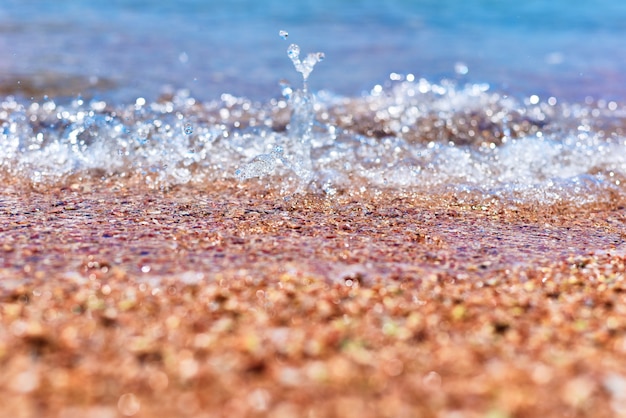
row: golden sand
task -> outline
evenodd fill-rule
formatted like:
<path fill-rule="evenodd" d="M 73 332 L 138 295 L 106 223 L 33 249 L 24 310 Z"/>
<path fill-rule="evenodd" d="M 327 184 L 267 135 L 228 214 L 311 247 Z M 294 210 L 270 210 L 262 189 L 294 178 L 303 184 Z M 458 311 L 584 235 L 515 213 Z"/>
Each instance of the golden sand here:
<path fill-rule="evenodd" d="M 358 417 L 467 417 L 626 416 L 626 212 L 622 201 L 584 206 L 462 202 L 452 196 L 382 194 L 374 196 L 298 196 L 287 201 L 270 193 L 222 183 L 203 190 L 189 188 L 163 192 L 135 189 L 70 187 L 41 193 L 12 188 L 0 195 L 0 416 L 25 417 Z"/>

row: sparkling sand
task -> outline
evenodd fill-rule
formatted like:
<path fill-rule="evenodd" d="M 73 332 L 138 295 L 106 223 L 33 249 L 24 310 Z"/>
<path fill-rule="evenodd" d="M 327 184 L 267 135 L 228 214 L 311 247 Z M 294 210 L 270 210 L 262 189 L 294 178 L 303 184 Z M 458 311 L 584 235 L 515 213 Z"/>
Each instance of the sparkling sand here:
<path fill-rule="evenodd" d="M 203 189 L 187 187 L 161 192 L 121 185 L 76 185 L 44 191 L 7 186 L 0 196 L 0 417 L 228 417 L 251 416 L 294 417 L 467 417 L 626 416 L 626 203 L 619 199 L 578 207 L 572 204 L 536 205 L 438 195 L 386 193 L 328 198 L 309 194 L 287 200 L 252 184 L 232 183 L 216 183 Z"/>

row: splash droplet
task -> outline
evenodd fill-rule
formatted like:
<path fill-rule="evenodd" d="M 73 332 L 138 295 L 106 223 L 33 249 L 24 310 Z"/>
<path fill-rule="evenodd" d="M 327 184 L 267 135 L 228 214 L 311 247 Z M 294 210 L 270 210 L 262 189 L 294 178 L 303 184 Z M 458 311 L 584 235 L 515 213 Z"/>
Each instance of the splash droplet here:
<path fill-rule="evenodd" d="M 325 56 L 323 52 L 310 53 L 302 60 L 300 60 L 300 47 L 296 44 L 292 44 L 287 48 L 287 53 L 293 64 L 297 72 L 301 73 L 305 84 L 310 74 L 313 70 L 314 66 L 325 58 Z"/>
<path fill-rule="evenodd" d="M 262 154 L 257 156 L 250 162 L 241 168 L 237 169 L 235 172 L 235 176 L 240 180 L 244 180 L 256 177 L 260 177 L 264 175 L 268 174 L 274 170 L 276 163 L 275 156 L 274 152 L 270 154 Z"/>
<path fill-rule="evenodd" d="M 189 135 L 193 134 L 193 126 L 190 124 L 186 124 L 184 128 L 184 131 L 185 135 Z"/>
<path fill-rule="evenodd" d="M 283 39 L 286 40 L 288 37 L 288 32 L 284 30 L 280 30 L 279 32 L 279 36 Z"/>
<path fill-rule="evenodd" d="M 290 98 L 293 92 L 293 90 L 291 86 L 288 81 L 284 80 L 281 80 L 279 84 L 281 89 L 282 96 L 288 99 Z"/>
<path fill-rule="evenodd" d="M 468 65 L 462 62 L 457 62 L 454 67 L 455 71 L 458 75 L 464 75 L 468 74 L 469 70 Z"/>
<path fill-rule="evenodd" d="M 296 44 L 291 44 L 288 48 L 287 52 L 292 61 L 299 58 L 300 51 L 300 47 Z"/>

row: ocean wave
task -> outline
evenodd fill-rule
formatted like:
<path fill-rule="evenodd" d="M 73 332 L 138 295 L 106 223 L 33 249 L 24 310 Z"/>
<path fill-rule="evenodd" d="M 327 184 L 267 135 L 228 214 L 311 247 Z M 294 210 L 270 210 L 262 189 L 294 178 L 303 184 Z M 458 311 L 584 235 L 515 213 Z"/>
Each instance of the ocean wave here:
<path fill-rule="evenodd" d="M 95 181 L 106 179 L 132 179 L 155 189 L 184 184 L 202 185 L 218 180 L 261 182 L 287 193 L 305 190 L 333 193 L 388 189 L 402 191 L 476 191 L 486 195 L 545 200 L 580 198 L 595 199 L 607 193 L 623 193 L 626 170 L 625 107 L 614 101 L 590 101 L 583 103 L 561 103 L 556 97 L 515 98 L 490 89 L 486 83 L 461 85 L 447 80 L 435 83 L 409 75 L 392 74 L 387 82 L 377 85 L 367 94 L 357 97 L 345 97 L 322 91 L 308 96 L 308 110 L 297 109 L 298 90 L 285 86 L 285 96 L 260 102 L 225 94 L 217 101 L 198 101 L 185 90 L 165 95 L 151 103 L 140 97 L 134 103 L 123 105 L 78 99 L 62 105 L 52 100 L 28 102 L 8 96 L 0 104 L 0 171 L 11 180 L 34 184 L 57 184 L 76 179 Z M 302 136 L 307 135 L 307 148 L 302 152 Z M 309 123 L 308 134 L 302 128 Z"/>

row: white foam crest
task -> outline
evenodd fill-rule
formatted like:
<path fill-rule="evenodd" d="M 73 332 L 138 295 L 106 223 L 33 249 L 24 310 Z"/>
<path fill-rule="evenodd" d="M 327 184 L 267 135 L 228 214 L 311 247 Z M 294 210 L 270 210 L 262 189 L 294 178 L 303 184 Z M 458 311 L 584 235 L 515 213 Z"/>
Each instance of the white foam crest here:
<path fill-rule="evenodd" d="M 148 109 L 138 109 L 136 105 L 122 108 L 93 111 L 93 104 L 78 101 L 68 106 L 51 106 L 48 112 L 42 111 L 46 106 L 15 106 L 13 112 L 6 112 L 7 121 L 4 122 L 0 142 L 4 151 L 0 157 L 0 166 L 13 176 L 26 178 L 35 183 L 46 182 L 58 182 L 71 175 L 113 176 L 126 177 L 136 176 L 143 177 L 148 184 L 177 184 L 189 182 L 197 172 L 195 165 L 221 163 L 220 159 L 212 158 L 211 151 L 213 142 L 224 134 L 225 126 L 200 126 L 192 133 L 181 112 L 175 112 L 173 107 L 163 110 L 156 104 Z"/>

